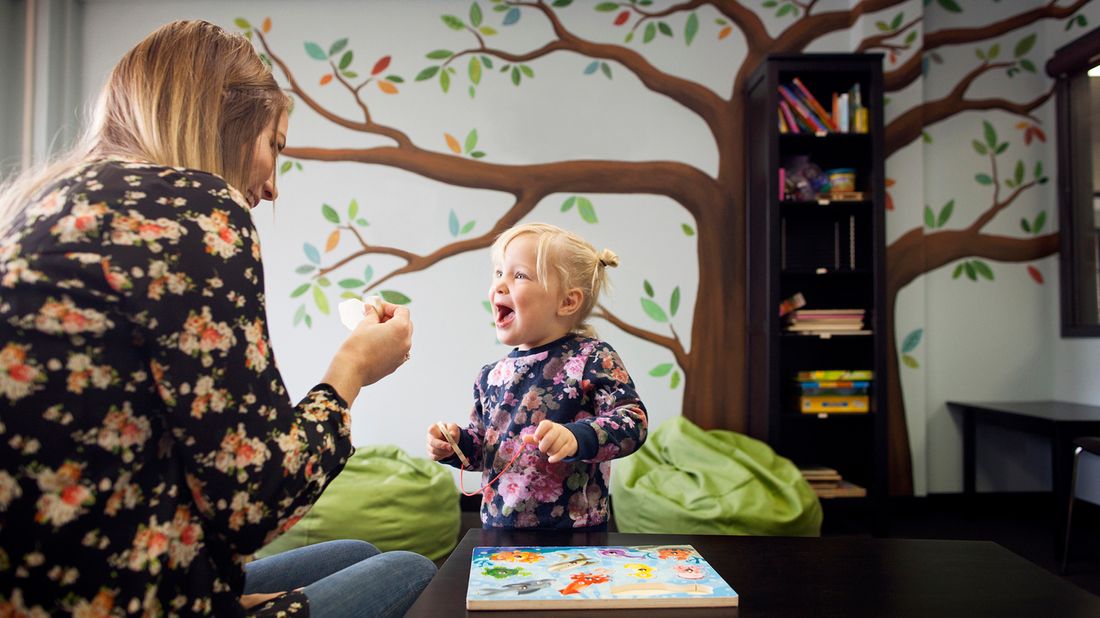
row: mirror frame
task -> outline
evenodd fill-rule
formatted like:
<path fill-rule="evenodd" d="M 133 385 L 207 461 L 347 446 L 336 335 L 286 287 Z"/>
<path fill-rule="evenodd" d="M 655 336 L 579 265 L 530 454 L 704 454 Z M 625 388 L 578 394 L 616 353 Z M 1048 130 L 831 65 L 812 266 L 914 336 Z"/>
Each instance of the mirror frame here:
<path fill-rule="evenodd" d="M 1088 111 L 1073 105 L 1072 94 L 1075 77 L 1100 63 L 1100 28 L 1096 28 L 1058 49 L 1045 66 L 1046 73 L 1056 80 L 1055 93 L 1057 124 L 1056 134 L 1060 253 L 1060 293 L 1061 337 L 1100 337 L 1100 319 L 1095 323 L 1081 322 L 1076 311 L 1079 297 L 1078 282 L 1083 274 L 1075 257 L 1079 248 L 1074 237 L 1074 206 L 1078 200 L 1085 199 L 1083 192 L 1087 190 L 1089 202 L 1092 201 L 1092 170 L 1085 160 L 1074 154 L 1082 147 L 1079 143 L 1075 149 L 1072 129 L 1074 117 Z M 1087 137 L 1084 147 L 1091 149 L 1091 137 Z M 1097 272 L 1086 275 L 1096 279 Z"/>

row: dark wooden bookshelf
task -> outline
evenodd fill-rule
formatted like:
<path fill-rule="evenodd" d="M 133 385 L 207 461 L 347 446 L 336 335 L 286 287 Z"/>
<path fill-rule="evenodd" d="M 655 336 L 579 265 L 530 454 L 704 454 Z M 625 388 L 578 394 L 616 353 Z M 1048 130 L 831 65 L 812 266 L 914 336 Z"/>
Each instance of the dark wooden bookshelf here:
<path fill-rule="evenodd" d="M 853 503 L 869 506 L 881 503 L 887 492 L 886 338 L 884 249 L 885 245 L 885 178 L 884 174 L 882 54 L 805 54 L 768 56 L 755 71 L 747 86 L 747 202 L 748 208 L 749 390 L 750 434 L 767 442 L 781 455 L 800 465 L 834 467 L 846 480 L 867 489 L 867 498 L 822 498 L 828 519 L 831 502 L 845 501 L 845 508 L 833 511 L 848 513 Z M 862 105 L 868 109 L 867 133 L 780 133 L 778 85 L 789 85 L 797 76 L 828 112 L 832 110 L 832 92 L 845 92 L 859 83 Z M 798 388 L 793 379 L 800 370 L 873 370 L 867 413 L 802 413 L 798 407 Z M 823 172 L 837 167 L 855 170 L 857 199 L 830 199 L 829 193 L 806 199 L 781 198 L 779 170 L 799 155 L 808 156 Z M 807 300 L 803 309 L 862 309 L 864 324 L 857 332 L 788 332 L 779 313 L 780 302 L 800 292 Z"/>

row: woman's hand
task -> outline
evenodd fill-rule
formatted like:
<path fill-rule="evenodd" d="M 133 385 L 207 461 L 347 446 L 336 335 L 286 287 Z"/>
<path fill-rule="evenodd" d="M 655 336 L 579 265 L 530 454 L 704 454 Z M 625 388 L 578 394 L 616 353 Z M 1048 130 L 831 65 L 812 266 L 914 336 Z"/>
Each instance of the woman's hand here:
<path fill-rule="evenodd" d="M 250 609 L 287 593 L 283 592 L 278 592 L 274 593 L 258 593 L 241 595 L 240 603 L 244 609 Z"/>
<path fill-rule="evenodd" d="M 427 440 L 427 453 L 431 459 L 438 461 L 454 455 L 454 450 L 444 437 L 439 427 L 434 423 L 428 427 Z M 459 441 L 460 431 L 460 427 L 456 424 L 450 423 L 446 425 L 448 432 L 456 443 Z"/>
<path fill-rule="evenodd" d="M 542 420 L 533 434 L 524 434 L 523 439 L 525 443 L 537 444 L 540 451 L 547 454 L 549 463 L 555 463 L 573 455 L 577 452 L 578 446 L 576 438 L 572 432 L 563 425 L 547 420 Z"/>
<path fill-rule="evenodd" d="M 324 382 L 333 386 L 350 407 L 362 387 L 372 384 L 393 372 L 406 360 L 411 347 L 413 327 L 407 308 L 384 302 L 382 314 L 378 314 L 367 305 L 364 318 L 352 332 L 337 351 L 324 377 Z"/>

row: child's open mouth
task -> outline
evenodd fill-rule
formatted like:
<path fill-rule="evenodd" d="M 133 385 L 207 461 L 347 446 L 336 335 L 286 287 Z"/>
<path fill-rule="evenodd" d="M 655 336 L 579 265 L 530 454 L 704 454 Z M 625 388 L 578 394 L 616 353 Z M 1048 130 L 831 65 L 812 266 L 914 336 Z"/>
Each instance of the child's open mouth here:
<path fill-rule="evenodd" d="M 511 323 L 515 317 L 515 313 L 512 308 L 502 305 L 496 305 L 496 327 L 504 327 Z"/>

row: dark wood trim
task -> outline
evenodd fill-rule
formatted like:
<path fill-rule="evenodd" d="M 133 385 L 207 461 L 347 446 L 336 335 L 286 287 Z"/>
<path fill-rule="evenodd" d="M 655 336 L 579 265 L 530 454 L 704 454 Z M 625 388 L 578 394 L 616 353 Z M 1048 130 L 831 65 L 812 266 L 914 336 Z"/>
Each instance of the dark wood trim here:
<path fill-rule="evenodd" d="M 1045 66 L 1046 71 L 1049 76 L 1057 78 L 1094 66 L 1100 62 L 1100 26 L 1069 43 L 1059 48 Z"/>

